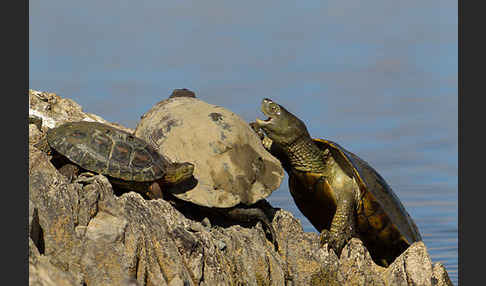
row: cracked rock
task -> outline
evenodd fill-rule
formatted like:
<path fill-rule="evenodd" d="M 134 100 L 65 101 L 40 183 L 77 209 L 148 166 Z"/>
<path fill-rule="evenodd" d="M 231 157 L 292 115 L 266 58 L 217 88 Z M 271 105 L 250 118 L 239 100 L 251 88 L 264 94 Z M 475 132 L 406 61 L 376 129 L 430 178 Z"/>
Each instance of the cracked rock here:
<path fill-rule="evenodd" d="M 441 263 L 433 264 L 422 241 L 414 244 L 385 269 L 374 264 L 368 252 L 359 239 L 353 239 L 344 247 L 342 255 L 338 258 L 334 252 L 320 247 L 318 233 L 304 233 L 300 221 L 287 211 L 267 206 L 278 243 L 278 250 L 265 238 L 261 225 L 240 224 L 222 217 L 217 220 L 194 220 L 190 214 L 194 206 L 178 209 L 170 202 L 161 199 L 148 201 L 136 192 L 115 193 L 107 177 L 98 174 L 93 180 L 68 180 L 51 164 L 49 156 L 32 145 L 45 130 L 31 123 L 29 132 L 29 285 L 119 285 L 123 286 L 146 285 L 295 285 L 452 285 L 445 269 Z M 80 108 L 56 95 L 31 91 L 31 108 L 62 114 L 61 120 L 78 120 Z M 207 117 L 212 128 L 230 130 L 223 141 L 239 128 L 233 121 L 228 120 L 222 108 L 213 107 L 210 113 L 221 113 Z M 253 156 L 257 149 L 240 149 L 233 146 L 224 154 L 213 154 L 215 165 L 226 154 L 236 151 Z M 269 175 L 275 177 L 269 181 L 280 184 L 279 174 Z M 191 97 L 176 97 L 172 100 L 197 100 Z M 255 164 L 248 164 L 248 170 L 262 168 Z M 254 181 L 253 173 L 247 173 L 248 181 Z M 254 182 L 264 182 L 268 179 L 258 178 Z M 186 150 L 187 145 L 181 144 L 180 149 Z M 226 160 L 229 171 L 232 165 Z M 179 127 L 172 125 L 174 132 Z M 251 137 L 243 140 L 252 141 Z"/>

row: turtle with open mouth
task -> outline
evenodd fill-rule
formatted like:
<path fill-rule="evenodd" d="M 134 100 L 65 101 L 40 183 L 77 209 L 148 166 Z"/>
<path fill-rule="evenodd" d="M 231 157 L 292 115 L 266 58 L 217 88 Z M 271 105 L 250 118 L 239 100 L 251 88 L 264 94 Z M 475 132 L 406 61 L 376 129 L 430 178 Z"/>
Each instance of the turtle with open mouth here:
<path fill-rule="evenodd" d="M 339 255 L 351 237 L 357 237 L 361 239 L 376 263 L 386 267 L 414 242 L 422 240 L 418 228 L 400 201 L 386 181 L 365 161 L 334 142 L 324 139 L 313 139 L 302 121 L 283 107 L 270 99 L 266 98 L 262 100 L 261 110 L 268 118 L 264 120 L 258 119 L 250 125 L 260 136 L 266 149 L 280 160 L 289 177 L 289 186 L 290 192 L 298 208 L 321 234 L 320 238 L 322 247 L 326 244 Z"/>

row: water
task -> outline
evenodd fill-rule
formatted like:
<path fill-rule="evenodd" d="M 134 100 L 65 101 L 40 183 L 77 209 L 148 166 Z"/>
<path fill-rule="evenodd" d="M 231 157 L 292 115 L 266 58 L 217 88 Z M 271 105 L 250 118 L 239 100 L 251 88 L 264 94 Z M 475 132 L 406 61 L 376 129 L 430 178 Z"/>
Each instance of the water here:
<path fill-rule="evenodd" d="M 402 200 L 417 224 L 421 232 L 423 239 L 433 262 L 441 262 L 445 266 L 454 285 L 458 285 L 458 211 L 457 190 L 435 189 L 425 186 L 409 186 L 409 188 L 404 188 L 403 192 L 400 192 Z"/>
<path fill-rule="evenodd" d="M 458 284 L 457 210 L 458 132 L 458 83 L 457 2 L 450 0 L 415 1 L 377 0 L 364 2 L 355 0 L 341 1 L 312 0 L 300 1 L 142 1 L 69 1 L 29 1 L 29 88 L 57 93 L 78 102 L 86 112 L 95 113 L 110 121 L 134 128 L 142 115 L 159 101 L 167 97 L 175 87 L 193 89 L 199 98 L 209 103 L 225 107 L 249 121 L 262 116 L 258 106 L 262 98 L 269 97 L 282 104 L 305 122 L 312 136 L 332 140 L 361 157 L 376 169 L 392 187 L 418 225 L 433 261 L 444 263 L 454 284 Z M 302 220 L 305 231 L 315 231 L 293 205 L 285 181 L 270 199 L 273 204 L 289 210 Z"/>

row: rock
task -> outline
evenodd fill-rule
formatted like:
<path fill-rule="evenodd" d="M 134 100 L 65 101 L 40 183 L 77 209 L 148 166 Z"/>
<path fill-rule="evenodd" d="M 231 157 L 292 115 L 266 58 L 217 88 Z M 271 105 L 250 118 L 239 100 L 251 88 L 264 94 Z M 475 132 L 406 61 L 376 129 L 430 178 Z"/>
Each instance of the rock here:
<path fill-rule="evenodd" d="M 417 242 L 413 244 L 392 263 L 384 272 L 383 276 L 388 285 L 452 285 L 450 280 L 443 267 L 441 264 L 432 264 L 430 257 L 423 242 Z"/>
<path fill-rule="evenodd" d="M 194 176 L 197 181 L 197 186 L 187 191 L 170 190 L 174 195 L 180 199 L 194 203 L 201 206 L 226 208 L 235 206 L 240 203 L 251 205 L 269 195 L 280 186 L 284 175 L 283 169 L 279 161 L 268 153 L 263 147 L 255 133 L 243 119 L 227 109 L 207 103 L 193 97 L 172 97 L 158 103 L 147 112 L 136 127 L 135 135 L 150 143 L 165 156 L 174 160 L 191 162 L 195 164 Z"/>
<path fill-rule="evenodd" d="M 42 133 L 37 125 L 33 124 L 29 124 L 29 144 L 30 144 L 34 145 L 39 142 L 42 136 Z"/>
<path fill-rule="evenodd" d="M 343 283 L 341 284 L 348 284 L 355 283 L 352 285 L 378 285 L 383 286 L 387 285 L 380 276 L 384 269 L 374 263 L 369 252 L 368 251 L 360 240 L 356 238 L 352 238 L 348 244 L 343 249 L 341 254 L 339 263 L 340 269 L 337 279 Z"/>
<path fill-rule="evenodd" d="M 452 285 L 452 283 L 444 266 L 440 263 L 435 263 L 433 269 L 432 281 L 432 285 L 442 286 L 445 285 Z"/>
<path fill-rule="evenodd" d="M 50 157 L 33 146 L 34 138 L 46 130 L 39 130 L 35 124 L 29 124 L 29 285 L 256 285 L 452 285 L 442 264 L 432 264 L 423 243 L 415 243 L 391 265 L 386 270 L 374 264 L 368 252 L 359 239 L 353 239 L 346 245 L 339 259 L 331 249 L 319 248 L 318 233 L 304 233 L 300 222 L 289 212 L 268 206 L 266 210 L 272 213 L 272 224 L 275 229 L 279 247 L 277 252 L 266 238 L 261 224 L 243 226 L 230 221 L 225 224 L 211 224 L 203 219 L 197 220 L 175 208 L 172 203 L 162 200 L 146 200 L 140 194 L 133 192 L 115 194 L 109 181 L 105 176 L 97 175 L 91 180 L 78 179 L 70 182 L 50 163 Z M 58 114 L 68 114 L 65 110 Z"/>
<path fill-rule="evenodd" d="M 93 219 L 91 219 L 86 229 L 85 235 L 86 235 L 88 239 L 95 241 L 103 240 L 109 243 L 122 241 L 127 223 L 126 219 L 116 217 L 105 212 L 100 211 Z"/>
<path fill-rule="evenodd" d="M 36 210 L 31 200 L 29 198 L 29 237 L 36 246 L 37 244 L 36 250 L 39 251 L 44 251 L 44 245 L 43 238 L 39 222 L 39 218 Z"/>
<path fill-rule="evenodd" d="M 67 98 L 62 98 L 54 93 L 42 92 L 29 89 L 29 123 L 39 126 L 39 124 L 44 132 L 48 128 L 53 128 L 69 121 L 95 121 L 104 123 L 133 134 L 133 130 L 125 127 L 117 123 L 112 123 L 105 120 L 97 115 L 83 112 L 81 106 L 72 100 Z"/>
<path fill-rule="evenodd" d="M 55 286 L 60 285 L 73 286 L 78 285 L 72 275 L 68 273 L 57 268 L 50 263 L 48 258 L 40 254 L 35 245 L 33 241 L 29 237 L 29 285 L 34 286 Z"/>
<path fill-rule="evenodd" d="M 37 130 L 42 130 L 42 118 L 32 114 L 30 115 L 29 116 L 29 127 L 32 124 L 36 126 L 39 129 Z"/>

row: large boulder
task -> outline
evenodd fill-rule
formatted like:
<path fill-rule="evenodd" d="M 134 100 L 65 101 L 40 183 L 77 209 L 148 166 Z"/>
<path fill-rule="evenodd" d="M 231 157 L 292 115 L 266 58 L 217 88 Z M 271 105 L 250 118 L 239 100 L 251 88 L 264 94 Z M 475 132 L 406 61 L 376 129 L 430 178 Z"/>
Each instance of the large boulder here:
<path fill-rule="evenodd" d="M 332 250 L 319 247 L 318 233 L 304 232 L 300 222 L 290 212 L 280 209 L 273 209 L 272 225 L 277 232 L 278 250 L 265 238 L 264 230 L 260 224 L 244 226 L 230 222 L 226 225 L 211 226 L 190 218 L 163 199 L 147 200 L 135 192 L 116 194 L 106 176 L 98 175 L 89 180 L 80 178 L 72 182 L 59 173 L 51 163 L 49 156 L 32 145 L 44 132 L 33 122 L 29 127 L 29 273 L 29 285 L 118 285 L 125 286 L 148 285 L 341 285 L 452 285 L 442 264 L 431 262 L 424 244 L 420 242 L 414 244 L 386 269 L 375 265 L 360 239 L 352 239 L 345 247 L 339 259 Z"/>
<path fill-rule="evenodd" d="M 210 104 L 191 96 L 181 96 L 182 92 L 175 92 L 171 97 L 158 103 L 143 115 L 135 131 L 135 135 L 152 144 L 163 155 L 174 160 L 191 162 L 195 165 L 194 176 L 197 181 L 197 185 L 193 189 L 181 191 L 175 190 L 171 191 L 176 197 L 202 206 L 227 208 L 232 207 L 240 203 L 250 205 L 268 196 L 279 187 L 284 176 L 284 172 L 279 161 L 265 150 L 256 134 L 244 120 L 234 113 L 222 107 Z"/>

